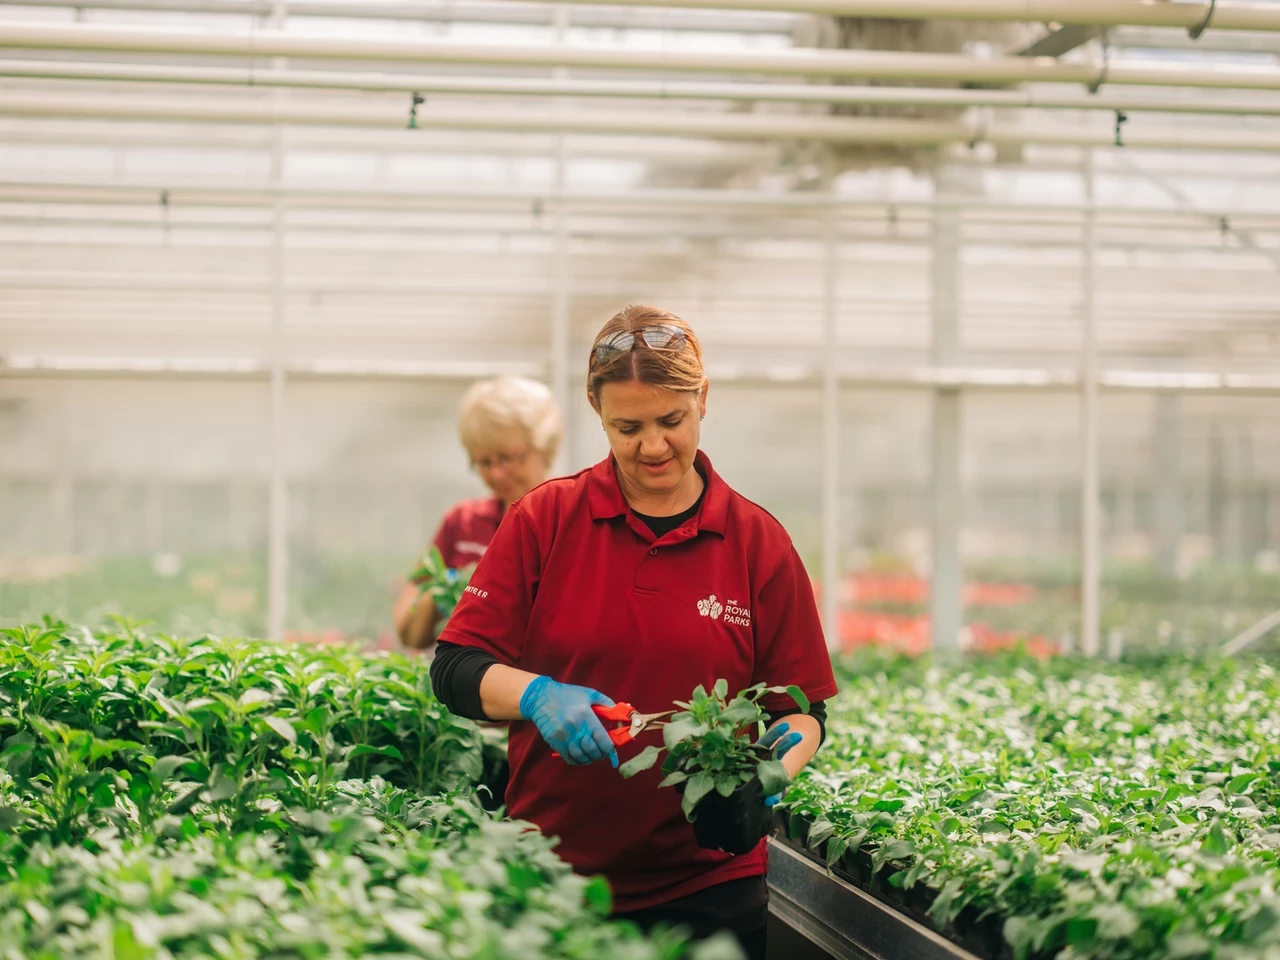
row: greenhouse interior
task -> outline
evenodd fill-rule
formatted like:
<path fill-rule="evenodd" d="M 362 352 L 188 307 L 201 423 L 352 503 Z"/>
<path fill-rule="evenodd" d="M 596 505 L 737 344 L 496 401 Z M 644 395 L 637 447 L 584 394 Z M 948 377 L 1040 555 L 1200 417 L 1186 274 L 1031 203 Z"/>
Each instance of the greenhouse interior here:
<path fill-rule="evenodd" d="M 342 0 L 0 0 L 0 960 L 405 957 L 669 960 L 1280 959 L 1280 0 Z"/>

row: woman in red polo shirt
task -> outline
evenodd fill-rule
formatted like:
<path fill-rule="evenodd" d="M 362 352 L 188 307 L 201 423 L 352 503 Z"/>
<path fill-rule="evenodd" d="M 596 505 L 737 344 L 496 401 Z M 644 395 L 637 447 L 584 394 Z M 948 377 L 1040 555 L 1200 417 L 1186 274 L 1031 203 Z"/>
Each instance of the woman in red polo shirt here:
<path fill-rule="evenodd" d="M 784 695 L 763 701 L 772 714 L 767 738 L 792 776 L 809 761 L 822 740 L 825 701 L 836 689 L 809 579 L 787 533 L 772 516 L 728 487 L 698 448 L 708 389 L 699 341 L 685 321 L 654 307 L 629 307 L 610 320 L 596 337 L 588 364 L 588 399 L 607 433 L 612 455 L 588 470 L 541 485 L 512 506 L 444 632 L 432 671 L 433 688 L 450 708 L 464 717 L 510 721 L 508 812 L 561 839 L 558 851 L 582 875 L 605 874 L 613 888 L 615 913 L 650 927 L 659 922 L 687 924 L 698 937 L 725 928 L 735 933 L 751 958 L 764 956 L 767 915 L 766 845 L 739 856 L 699 847 L 674 790 L 657 788 L 662 773 L 656 768 L 625 781 L 615 772 L 619 757 L 591 706 L 626 700 L 642 712 L 658 712 L 723 677 L 733 691 L 761 682 L 799 685 L 816 707 L 802 716 Z M 704 615 L 711 594 L 725 599 L 741 612 L 728 620 Z M 628 757 L 661 735 L 651 732 L 621 750 Z"/>
<path fill-rule="evenodd" d="M 461 441 L 473 466 L 493 496 L 464 500 L 452 507 L 443 519 L 432 541 L 440 551 L 447 567 L 457 570 L 476 564 L 486 550 L 510 504 L 546 479 L 563 435 L 563 417 L 549 388 L 540 382 L 518 377 L 505 377 L 475 382 L 462 397 L 458 427 Z M 439 613 L 429 599 L 420 601 L 418 585 L 409 582 L 402 589 L 392 613 L 401 642 L 411 649 L 427 649 L 435 642 Z"/>

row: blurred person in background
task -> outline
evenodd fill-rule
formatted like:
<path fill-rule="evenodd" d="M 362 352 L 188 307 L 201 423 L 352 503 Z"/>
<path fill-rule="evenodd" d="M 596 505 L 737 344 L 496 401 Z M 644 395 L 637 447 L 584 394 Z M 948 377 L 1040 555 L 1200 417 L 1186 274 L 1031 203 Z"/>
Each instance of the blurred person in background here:
<path fill-rule="evenodd" d="M 447 511 L 432 540 L 450 569 L 461 570 L 479 562 L 510 505 L 546 479 L 563 437 L 563 416 L 550 389 L 540 382 L 518 377 L 503 377 L 476 382 L 462 397 L 458 426 L 461 442 L 469 456 L 471 465 L 492 493 L 490 497 L 463 500 Z M 433 647 L 440 624 L 437 609 L 430 596 L 420 595 L 419 586 L 411 581 L 403 587 L 393 609 L 394 622 L 401 642 L 410 649 L 425 650 Z"/>

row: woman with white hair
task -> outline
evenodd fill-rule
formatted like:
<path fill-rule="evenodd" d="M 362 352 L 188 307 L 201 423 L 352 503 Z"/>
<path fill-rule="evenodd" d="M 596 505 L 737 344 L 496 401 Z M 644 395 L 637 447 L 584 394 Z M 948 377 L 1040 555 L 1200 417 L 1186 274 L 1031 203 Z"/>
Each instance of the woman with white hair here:
<path fill-rule="evenodd" d="M 460 569 L 476 564 L 485 551 L 510 505 L 546 479 L 563 437 L 563 417 L 549 388 L 540 382 L 518 377 L 502 377 L 476 382 L 463 395 L 459 420 L 459 436 L 473 467 L 493 495 L 489 497 L 464 500 L 448 510 L 432 540 L 449 568 Z M 403 589 L 394 607 L 394 621 L 402 644 L 412 649 L 427 649 L 434 644 L 438 626 L 437 609 L 428 596 L 420 600 L 418 585 L 409 582 Z"/>

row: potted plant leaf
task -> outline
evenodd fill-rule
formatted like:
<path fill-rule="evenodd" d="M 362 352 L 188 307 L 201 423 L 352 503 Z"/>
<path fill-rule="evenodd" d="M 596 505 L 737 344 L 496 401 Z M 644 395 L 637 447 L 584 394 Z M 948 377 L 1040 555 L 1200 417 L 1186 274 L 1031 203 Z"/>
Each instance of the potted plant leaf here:
<path fill-rule="evenodd" d="M 458 570 L 447 566 L 439 549 L 433 545 L 422 555 L 418 568 L 409 574 L 409 580 L 419 585 L 419 601 L 425 595 L 430 595 L 439 613 L 437 628 L 441 627 L 453 613 L 469 581 L 472 568 Z"/>
<path fill-rule="evenodd" d="M 664 750 L 667 754 L 661 768 L 665 776 L 658 786 L 675 788 L 682 793 L 682 811 L 692 824 L 700 846 L 738 854 L 749 852 L 770 829 L 772 817 L 763 800 L 786 789 L 791 779 L 770 746 L 761 745 L 749 734 L 758 733 L 767 714 L 758 702 L 767 693 L 786 693 L 807 714 L 810 703 L 799 687 L 758 684 L 728 698 L 726 681 L 720 678 L 709 693 L 701 684 L 694 690 L 690 702 L 675 702 L 679 710 L 663 728 L 664 746 L 649 746 L 618 768 L 624 778 L 654 767 Z"/>
<path fill-rule="evenodd" d="M 436 619 L 435 632 L 437 636 L 452 615 L 469 581 L 474 565 L 460 570 L 448 567 L 438 547 L 432 545 L 422 556 L 419 566 L 408 577 L 419 586 L 418 602 L 429 595 L 439 614 Z M 507 726 L 503 724 L 486 724 L 481 727 L 483 770 L 477 782 L 483 789 L 477 791 L 478 800 L 486 810 L 496 810 L 502 805 L 509 773 L 507 759 Z"/>

